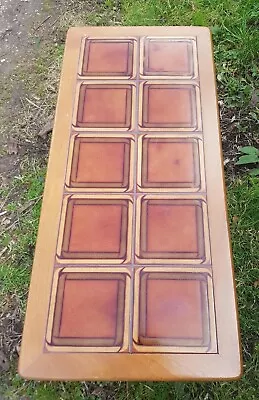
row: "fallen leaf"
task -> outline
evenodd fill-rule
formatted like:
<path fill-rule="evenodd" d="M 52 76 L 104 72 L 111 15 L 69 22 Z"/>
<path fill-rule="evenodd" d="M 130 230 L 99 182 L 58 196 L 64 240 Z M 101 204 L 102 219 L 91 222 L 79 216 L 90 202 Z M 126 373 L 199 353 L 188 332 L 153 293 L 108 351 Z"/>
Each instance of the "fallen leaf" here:
<path fill-rule="evenodd" d="M 237 223 L 239 219 L 239 217 L 235 215 L 235 217 L 234 215 L 232 219 L 233 223 Z"/>
<path fill-rule="evenodd" d="M 105 390 L 102 388 L 97 388 L 93 390 L 91 394 L 92 396 L 103 397 L 104 394 L 105 396 Z"/>
<path fill-rule="evenodd" d="M 192 1 L 191 3 L 191 7 L 194 12 L 196 9 L 194 2 Z"/>
<path fill-rule="evenodd" d="M 38 135 L 44 139 L 46 138 L 47 134 L 51 132 L 53 130 L 54 120 L 53 116 L 49 116 L 47 121 L 38 134 Z"/>
<path fill-rule="evenodd" d="M 258 280 L 254 282 L 254 286 L 255 288 L 259 287 L 259 280 Z"/>
<path fill-rule="evenodd" d="M 7 371 L 9 368 L 9 363 L 4 353 L 0 350 L 0 371 Z"/>
<path fill-rule="evenodd" d="M 9 139 L 7 145 L 7 150 L 8 154 L 18 154 L 18 144 L 16 140 L 14 139 Z"/>
<path fill-rule="evenodd" d="M 5 216 L 1 222 L 2 225 L 6 226 L 10 224 L 11 223 L 11 219 L 6 217 Z"/>
<path fill-rule="evenodd" d="M 231 160 L 229 158 L 225 158 L 227 159 L 224 159 L 224 166 L 228 164 Z"/>
<path fill-rule="evenodd" d="M 251 101 L 250 102 L 252 106 L 256 106 L 258 104 L 259 100 L 259 90 L 254 90 L 251 97 Z"/>
<path fill-rule="evenodd" d="M 16 351 L 18 355 L 20 354 L 21 346 L 19 345 L 16 346 Z"/>

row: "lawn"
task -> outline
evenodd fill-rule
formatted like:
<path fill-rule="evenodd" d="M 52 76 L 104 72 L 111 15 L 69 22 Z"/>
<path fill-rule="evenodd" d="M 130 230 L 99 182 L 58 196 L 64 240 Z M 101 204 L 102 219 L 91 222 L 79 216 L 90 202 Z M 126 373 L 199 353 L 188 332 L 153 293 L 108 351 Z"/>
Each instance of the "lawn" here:
<path fill-rule="evenodd" d="M 35 51 L 35 56 L 30 64 L 26 61 L 14 72 L 11 85 L 23 80 L 23 91 L 36 105 L 40 104 L 43 110 L 39 125 L 29 123 L 30 117 L 35 111 L 32 104 L 16 110 L 15 123 L 21 139 L 28 142 L 19 161 L 19 170 L 2 183 L 0 190 L 1 198 L 1 211 L 4 216 L 1 232 L 0 301 L 0 345 L 10 363 L 9 369 L 0 376 L 0 399 L 79 399 L 172 400 L 197 400 L 227 399 L 257 400 L 259 391 L 259 308 L 259 271 L 258 267 L 259 251 L 259 178 L 249 177 L 247 167 L 238 168 L 235 164 L 241 146 L 248 145 L 259 146 L 258 119 L 258 94 L 257 90 L 259 42 L 258 26 L 259 16 L 259 4 L 257 0 L 127 0 L 115 1 L 99 1 L 93 6 L 91 1 L 65 1 L 66 7 L 54 32 L 46 39 L 39 38 Z M 228 194 L 228 205 L 236 280 L 244 361 L 244 374 L 240 381 L 211 383 L 42 383 L 25 381 L 17 375 L 17 361 L 34 249 L 45 177 L 49 138 L 38 138 L 37 133 L 46 118 L 54 110 L 60 67 L 63 53 L 65 32 L 70 25 L 201 25 L 210 27 L 213 34 L 225 169 Z M 52 1 L 48 0 L 43 4 L 48 13 L 55 13 Z M 11 90 L 5 85 L 2 101 L 11 96 Z M 11 122 L 5 121 L 7 129 Z"/>

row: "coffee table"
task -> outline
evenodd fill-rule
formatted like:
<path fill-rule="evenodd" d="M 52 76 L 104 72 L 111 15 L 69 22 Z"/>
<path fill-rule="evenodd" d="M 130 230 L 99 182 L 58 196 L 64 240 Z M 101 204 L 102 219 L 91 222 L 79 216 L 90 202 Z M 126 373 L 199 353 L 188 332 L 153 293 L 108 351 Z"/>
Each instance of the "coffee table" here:
<path fill-rule="evenodd" d="M 227 217 L 213 56 L 209 29 L 199 27 L 84 27 L 70 29 L 67 38 L 41 216 L 30 288 L 19 367 L 20 374 L 25 378 L 55 380 L 206 380 L 235 379 L 241 375 L 240 349 L 233 273 Z"/>

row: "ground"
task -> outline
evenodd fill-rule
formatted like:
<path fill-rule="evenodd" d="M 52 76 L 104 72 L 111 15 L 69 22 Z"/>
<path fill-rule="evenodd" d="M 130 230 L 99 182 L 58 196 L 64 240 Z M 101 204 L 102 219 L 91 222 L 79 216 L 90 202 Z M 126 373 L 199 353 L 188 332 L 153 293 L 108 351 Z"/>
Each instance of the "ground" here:
<path fill-rule="evenodd" d="M 259 390 L 259 375 L 258 371 L 259 349 L 258 333 L 259 329 L 258 293 L 259 289 L 258 265 L 259 197 L 259 179 L 249 177 L 247 167 L 239 168 L 234 164 L 238 158 L 240 147 L 250 145 L 257 147 L 259 143 L 258 124 L 258 69 L 259 37 L 258 33 L 259 5 L 257 0 L 120 0 L 0 0 L 0 116 L 1 120 L 0 131 L 1 154 L 0 167 L 1 178 L 0 191 L 1 246 L 0 257 L 0 399 L 123 399 L 196 400 L 227 399 L 257 400 Z M 17 359 L 19 354 L 22 328 L 40 210 L 53 119 L 66 32 L 69 26 L 88 25 L 121 25 L 202 25 L 211 27 L 213 35 L 225 171 L 228 193 L 229 216 L 232 239 L 244 360 L 244 376 L 240 381 L 225 383 L 88 383 L 43 383 L 24 381 L 17 375 Z"/>

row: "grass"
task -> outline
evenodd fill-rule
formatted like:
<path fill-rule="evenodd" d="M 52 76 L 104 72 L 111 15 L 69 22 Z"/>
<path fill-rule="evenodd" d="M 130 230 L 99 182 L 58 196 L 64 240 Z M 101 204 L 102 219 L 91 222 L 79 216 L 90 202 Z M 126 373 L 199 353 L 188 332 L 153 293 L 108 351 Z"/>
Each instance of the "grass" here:
<path fill-rule="evenodd" d="M 258 287 L 258 269 L 257 264 L 259 257 L 258 243 L 259 239 L 259 178 L 247 178 L 235 180 L 228 188 L 229 215 L 231 228 L 240 318 L 244 360 L 244 375 L 240 381 L 219 383 L 142 383 L 130 384 L 120 383 L 103 384 L 104 386 L 90 384 L 91 390 L 84 383 L 48 383 L 26 382 L 17 375 L 15 366 L 2 378 L 2 389 L 7 399 L 18 399 L 25 395 L 33 399 L 88 399 L 103 398 L 86 394 L 93 392 L 104 394 L 110 393 L 111 399 L 134 399 L 138 400 L 147 399 L 151 400 L 184 399 L 219 399 L 256 400 L 259 387 L 258 370 L 259 350 L 257 333 L 259 329 L 259 314 L 257 306 L 259 300 Z M 12 234 L 12 239 L 6 239 L 9 245 L 8 253 L 11 257 L 8 262 L 0 268 L 0 279 L 4 283 L 2 295 L 4 297 L 10 293 L 18 298 L 23 312 L 27 293 L 33 249 L 36 238 L 37 226 L 40 210 L 40 201 L 33 206 L 25 218 L 20 217 L 19 224 Z M 19 213 L 21 206 L 41 197 L 44 180 L 44 170 L 40 167 L 35 166 L 34 173 L 24 173 L 22 179 L 14 180 L 12 188 L 13 193 L 23 193 L 10 203 L 11 213 Z M 20 192 L 21 186 L 26 190 Z M 115 392 L 117 397 L 112 397 Z"/>
<path fill-rule="evenodd" d="M 256 145 L 258 141 L 258 128 L 259 112 L 252 100 L 258 86 L 259 71 L 258 66 L 259 43 L 258 34 L 259 4 L 257 0 L 140 0 L 121 0 L 121 6 L 122 24 L 130 25 L 198 25 L 210 27 L 213 34 L 214 54 L 217 71 L 218 92 L 220 103 L 222 138 L 226 162 L 227 173 L 232 175 L 235 171 L 234 164 L 240 143 L 244 145 Z"/>
<path fill-rule="evenodd" d="M 236 174 L 234 164 L 240 146 L 258 144 L 258 108 L 253 100 L 259 75 L 257 61 L 259 50 L 258 30 L 259 8 L 257 0 L 137 0 L 125 0 L 117 1 L 108 0 L 99 3 L 76 1 L 67 1 L 67 5 L 54 32 L 35 40 L 35 55 L 29 66 L 26 61 L 14 72 L 12 82 L 22 82 L 22 90 L 36 105 L 43 108 L 39 121 L 32 120 L 35 110 L 32 104 L 26 102 L 17 110 L 14 129 L 27 144 L 24 149 L 23 157 L 19 160 L 19 168 L 15 176 L 1 187 L 0 194 L 5 203 L 1 210 L 6 211 L 1 237 L 2 246 L 0 272 L 0 342 L 5 344 L 4 350 L 11 358 L 11 369 L 0 377 L 0 398 L 11 399 L 76 399 L 179 400 L 217 400 L 227 399 L 257 400 L 259 390 L 258 366 L 259 358 L 258 332 L 259 328 L 258 296 L 259 222 L 259 179 Z M 240 381 L 219 383 L 44 383 L 25 381 L 18 376 L 16 371 L 17 345 L 19 352 L 20 332 L 24 313 L 37 230 L 46 165 L 48 142 L 35 138 L 46 117 L 52 114 L 55 105 L 59 71 L 63 53 L 65 32 L 70 25 L 107 25 L 120 23 L 127 25 L 206 25 L 212 28 L 220 107 L 223 147 L 227 170 L 229 216 L 230 220 L 244 359 L 244 375 Z M 4 103 L 12 91 L 5 85 L 1 95 Z M 45 8 L 48 13 L 54 12 L 52 0 L 45 0 Z M 3 334 L 1 328 L 1 320 L 10 328 Z M 4 123 L 11 125 L 7 118 Z"/>
<path fill-rule="evenodd" d="M 4 247 L 5 261 L 0 270 L 0 281 L 4 282 L 2 290 L 2 294 L 13 293 L 18 294 L 27 289 L 31 263 L 36 239 L 38 222 L 40 214 L 40 208 L 44 183 L 45 170 L 36 165 L 28 171 L 13 179 L 12 186 L 8 189 L 1 189 L 1 195 L 6 201 L 7 218 L 11 220 L 11 224 L 13 228 L 11 236 L 9 230 L 4 228 L 1 233 L 2 239 L 2 244 Z"/>

